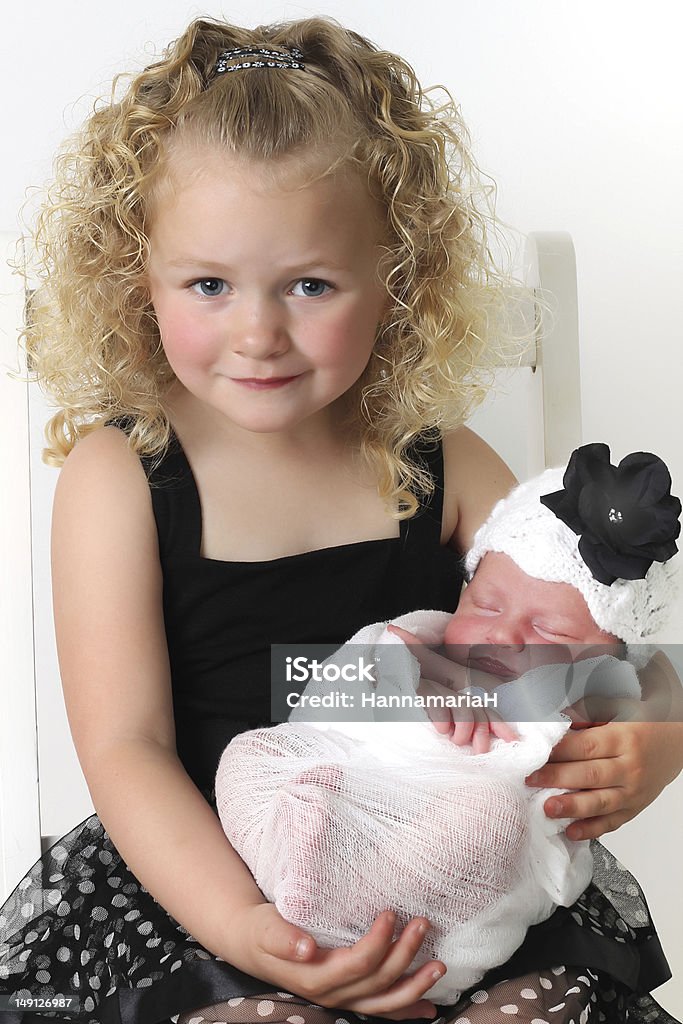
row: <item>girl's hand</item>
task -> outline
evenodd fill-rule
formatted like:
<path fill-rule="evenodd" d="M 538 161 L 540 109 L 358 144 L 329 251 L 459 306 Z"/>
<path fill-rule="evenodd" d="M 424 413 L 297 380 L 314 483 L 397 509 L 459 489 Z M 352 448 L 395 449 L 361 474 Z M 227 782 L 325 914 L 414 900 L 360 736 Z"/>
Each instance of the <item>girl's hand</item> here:
<path fill-rule="evenodd" d="M 673 666 L 662 651 L 657 651 L 639 675 L 643 700 L 590 697 L 568 709 L 573 727 L 554 749 L 547 764 L 526 779 L 528 785 L 570 789 L 578 791 L 549 798 L 544 805 L 546 816 L 576 818 L 566 829 L 567 837 L 574 840 L 597 838 L 631 819 L 652 802 L 683 768 L 683 689 Z"/>
<path fill-rule="evenodd" d="M 480 672 L 475 672 L 433 651 L 415 635 L 392 624 L 386 628 L 410 646 L 411 652 L 418 661 L 425 675 L 420 682 L 418 693 L 424 696 L 431 695 L 449 696 L 477 685 L 488 691 L 497 686 L 501 680 Z M 513 727 L 502 719 L 493 709 L 476 708 L 465 705 L 458 708 L 438 707 L 425 708 L 438 733 L 449 736 L 456 745 L 472 745 L 474 753 L 486 753 L 490 748 L 490 739 L 492 735 L 507 741 L 516 740 L 518 736 Z"/>
<path fill-rule="evenodd" d="M 596 838 L 619 827 L 649 805 L 678 774 L 683 766 L 683 723 L 617 720 L 638 714 L 642 701 L 614 701 L 615 718 L 606 724 L 596 725 L 580 721 L 575 709 L 573 727 L 553 749 L 548 763 L 527 778 L 527 785 L 577 790 L 547 799 L 544 806 L 547 817 L 568 817 L 577 819 L 566 828 L 566 836 L 573 840 Z"/>
<path fill-rule="evenodd" d="M 436 1016 L 436 1005 L 422 996 L 447 970 L 441 961 L 429 961 L 411 975 L 406 974 L 423 941 L 429 925 L 425 918 L 413 918 L 394 941 L 395 914 L 387 911 L 378 917 L 366 935 L 349 948 L 320 949 L 310 935 L 283 919 L 274 905 L 265 902 L 245 907 L 230 924 L 240 938 L 240 950 L 245 955 L 230 959 L 238 968 L 279 988 L 296 994 L 317 1005 L 399 1020 Z"/>

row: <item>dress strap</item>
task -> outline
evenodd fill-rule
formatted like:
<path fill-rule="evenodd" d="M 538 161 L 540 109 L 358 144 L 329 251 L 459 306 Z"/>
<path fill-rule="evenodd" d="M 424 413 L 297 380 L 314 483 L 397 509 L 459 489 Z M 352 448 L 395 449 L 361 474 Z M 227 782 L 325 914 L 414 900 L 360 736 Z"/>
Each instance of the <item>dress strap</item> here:
<path fill-rule="evenodd" d="M 159 456 L 139 456 L 148 481 L 159 541 L 161 557 L 180 554 L 195 557 L 200 554 L 202 531 L 202 521 L 201 506 L 196 482 L 186 455 L 177 436 L 171 426 L 171 436 L 167 449 Z M 110 423 L 128 434 L 133 425 L 132 417 L 122 417 Z"/>
<path fill-rule="evenodd" d="M 148 477 L 162 555 L 184 555 L 195 557 L 200 555 L 202 536 L 202 514 L 197 485 L 186 455 L 176 435 L 173 432 L 168 450 L 159 464 L 151 468 Z"/>
<path fill-rule="evenodd" d="M 400 532 L 403 551 L 417 555 L 431 553 L 440 546 L 443 520 L 444 480 L 443 446 L 440 439 L 429 440 L 419 439 L 412 445 L 411 457 L 428 472 L 434 484 L 434 491 L 420 503 L 420 507 L 412 518 L 401 521 Z"/>
<path fill-rule="evenodd" d="M 444 470 L 442 440 L 421 441 L 413 447 L 414 457 L 431 476 L 434 486 L 433 493 L 423 500 L 416 514 L 410 519 L 401 521 L 400 534 L 401 539 L 398 578 L 399 594 L 411 595 L 410 607 L 405 608 L 406 612 L 415 608 L 451 610 L 456 607 L 464 578 L 463 560 L 455 550 L 441 544 L 444 500 Z"/>

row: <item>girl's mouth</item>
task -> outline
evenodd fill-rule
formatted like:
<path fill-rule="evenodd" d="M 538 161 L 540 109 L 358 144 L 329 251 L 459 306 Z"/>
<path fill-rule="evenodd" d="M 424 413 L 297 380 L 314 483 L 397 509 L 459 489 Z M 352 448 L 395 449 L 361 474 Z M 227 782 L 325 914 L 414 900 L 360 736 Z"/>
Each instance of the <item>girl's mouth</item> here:
<path fill-rule="evenodd" d="M 235 383 L 253 390 L 268 390 L 280 388 L 298 379 L 301 374 L 289 377 L 257 378 L 231 378 Z"/>

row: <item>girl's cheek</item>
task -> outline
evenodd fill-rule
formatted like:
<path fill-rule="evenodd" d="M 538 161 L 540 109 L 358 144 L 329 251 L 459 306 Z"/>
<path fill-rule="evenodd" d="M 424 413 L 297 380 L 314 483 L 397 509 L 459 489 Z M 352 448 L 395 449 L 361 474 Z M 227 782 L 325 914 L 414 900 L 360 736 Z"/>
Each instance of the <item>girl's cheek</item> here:
<path fill-rule="evenodd" d="M 169 316 L 159 320 L 162 337 L 162 343 L 170 363 L 173 358 L 181 360 L 201 363 L 215 353 L 217 344 L 216 332 L 198 324 L 196 318 L 178 314 Z"/>

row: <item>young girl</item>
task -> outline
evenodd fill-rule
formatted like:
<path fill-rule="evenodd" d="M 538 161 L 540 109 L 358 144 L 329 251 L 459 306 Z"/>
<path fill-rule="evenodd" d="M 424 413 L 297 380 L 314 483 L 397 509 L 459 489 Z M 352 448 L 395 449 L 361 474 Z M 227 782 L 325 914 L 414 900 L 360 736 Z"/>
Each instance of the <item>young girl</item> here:
<path fill-rule="evenodd" d="M 221 831 L 211 791 L 219 754 L 234 734 L 269 722 L 269 644 L 343 641 L 365 622 L 392 618 L 415 607 L 455 608 L 460 556 L 492 505 L 514 482 L 499 458 L 461 424 L 481 389 L 471 371 L 489 359 L 505 288 L 489 264 L 484 220 L 474 204 L 466 136 L 452 103 L 438 110 L 427 100 L 408 65 L 331 21 L 311 20 L 248 30 L 205 20 L 194 22 L 159 62 L 137 75 L 120 98 L 98 108 L 57 164 L 57 178 L 37 226 L 44 285 L 33 301 L 27 335 L 30 360 L 60 409 L 49 424 L 47 458 L 62 468 L 55 498 L 52 547 L 56 642 L 70 726 L 97 813 L 57 843 L 21 882 L 0 913 L 0 992 L 22 997 L 8 1024 L 56 1006 L 64 1016 L 94 1022 L 149 1024 L 186 1012 L 206 1020 L 320 1022 L 351 1019 L 353 1012 L 399 1019 L 435 1015 L 434 1003 L 422 998 L 444 966 L 434 961 L 405 976 L 430 923 L 417 917 L 394 939 L 393 915 L 384 913 L 354 947 L 324 951 L 267 903 Z M 570 817 L 597 816 L 596 835 L 648 804 L 681 767 L 680 739 L 653 725 L 636 749 L 639 769 L 655 746 L 660 756 L 604 817 L 599 814 L 606 777 L 592 770 L 589 752 L 567 744 L 565 766 L 586 790 Z M 570 966 L 572 942 L 554 947 L 554 970 L 532 975 L 557 1008 L 574 978 L 611 1014 L 619 1001 L 611 982 L 637 961 L 627 939 L 593 974 Z M 475 994 L 467 1019 L 495 1019 L 498 995 Z M 615 913 L 606 887 L 595 891 L 595 929 L 608 926 Z M 644 901 L 631 877 L 633 907 L 656 944 Z M 608 742 L 626 750 L 634 734 L 622 730 Z M 520 993 L 526 981 L 516 978 L 505 991 Z"/>

